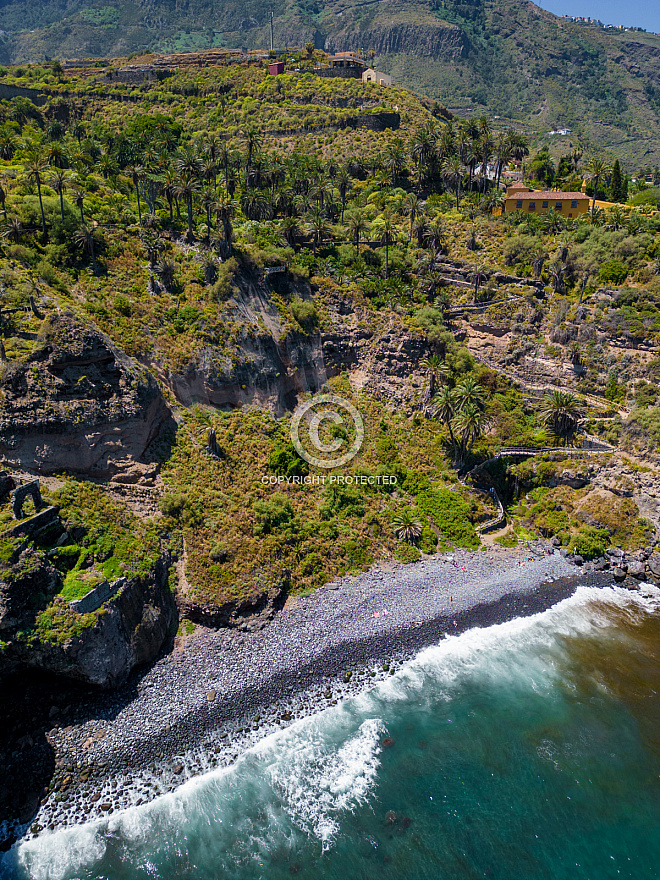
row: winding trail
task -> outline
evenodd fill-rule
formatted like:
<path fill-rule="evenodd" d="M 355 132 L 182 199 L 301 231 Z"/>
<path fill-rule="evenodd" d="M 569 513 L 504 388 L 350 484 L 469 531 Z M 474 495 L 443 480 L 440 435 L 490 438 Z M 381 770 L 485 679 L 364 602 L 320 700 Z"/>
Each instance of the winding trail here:
<path fill-rule="evenodd" d="M 502 375 L 531 394 L 540 396 L 562 390 L 561 386 L 545 384 L 538 384 L 530 383 L 486 358 L 482 355 L 474 351 L 470 351 L 473 357 L 485 366 Z M 576 395 L 595 406 L 602 409 L 615 410 L 625 420 L 629 417 L 629 411 L 617 408 L 611 401 L 592 395 L 582 392 L 575 392 Z"/>

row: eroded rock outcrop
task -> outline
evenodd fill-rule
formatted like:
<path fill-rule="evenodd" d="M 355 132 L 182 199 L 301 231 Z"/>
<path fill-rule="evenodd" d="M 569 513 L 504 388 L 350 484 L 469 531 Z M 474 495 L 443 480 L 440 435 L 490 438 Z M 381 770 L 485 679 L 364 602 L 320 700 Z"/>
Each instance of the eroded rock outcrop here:
<path fill-rule="evenodd" d="M 0 657 L 0 675 L 28 669 L 37 669 L 107 689 L 117 687 L 125 682 L 133 668 L 150 663 L 157 656 L 177 619 L 176 605 L 168 581 L 170 558 L 167 553 L 159 558 L 151 572 L 145 576 L 128 580 L 117 594 L 94 614 L 77 615 L 61 597 L 48 605 L 53 611 L 50 626 L 40 618 L 41 610 L 61 584 L 58 574 L 42 552 L 30 550 L 22 554 L 17 564 L 0 572 L 0 637 L 5 645 Z"/>
<path fill-rule="evenodd" d="M 0 381 L 0 457 L 11 466 L 45 474 L 65 471 L 107 478 L 139 461 L 150 443 L 171 420 L 171 415 L 156 381 L 149 372 L 115 347 L 104 334 L 65 315 L 52 318 L 38 347 L 24 362 L 9 364 Z"/>
<path fill-rule="evenodd" d="M 323 306 L 327 311 L 323 327 L 316 325 L 303 329 L 286 328 L 266 285 L 243 277 L 233 302 L 245 323 L 239 345 L 232 351 L 212 345 L 206 346 L 192 358 L 186 369 L 176 373 L 162 372 L 162 378 L 184 406 L 201 403 L 229 410 L 247 405 L 265 406 L 279 416 L 295 408 L 301 394 L 318 392 L 328 379 L 348 370 L 354 388 L 369 392 L 388 406 L 408 412 L 419 408 L 427 378 L 419 364 L 434 350 L 421 334 L 412 334 L 398 318 L 378 319 L 364 307 L 358 307 L 340 291 L 323 291 Z M 311 288 L 305 283 L 290 278 L 283 281 L 287 295 L 311 301 Z"/>

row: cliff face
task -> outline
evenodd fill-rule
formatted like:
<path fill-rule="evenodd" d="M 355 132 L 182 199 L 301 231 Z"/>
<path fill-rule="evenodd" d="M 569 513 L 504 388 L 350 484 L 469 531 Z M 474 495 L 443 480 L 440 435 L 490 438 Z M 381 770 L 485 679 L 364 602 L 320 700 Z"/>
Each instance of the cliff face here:
<path fill-rule="evenodd" d="M 60 675 L 103 688 L 116 688 L 125 681 L 134 667 L 149 663 L 157 656 L 177 618 L 174 597 L 168 585 L 169 555 L 162 556 L 148 576 L 129 580 L 116 597 L 107 603 L 97 615 L 86 615 L 81 632 L 62 640 L 43 636 L 32 641 L 29 647 L 18 634 L 22 627 L 33 625 L 36 612 L 34 607 L 44 595 L 51 594 L 57 587 L 60 578 L 42 554 L 28 551 L 14 568 L 0 576 L 0 634 L 6 646 L 0 658 L 0 673 L 16 672 L 27 668 Z M 61 600 L 63 613 L 67 603 Z"/>
<path fill-rule="evenodd" d="M 374 314 L 365 308 L 356 308 L 351 299 L 335 292 L 323 292 L 324 319 L 321 327 L 314 325 L 306 332 L 301 328 L 285 327 L 269 292 L 263 284 L 243 284 L 235 299 L 238 311 L 251 329 L 247 331 L 231 354 L 212 346 L 202 349 L 184 370 L 176 374 L 165 373 L 162 378 L 185 407 L 198 402 L 229 410 L 248 405 L 266 406 L 279 416 L 295 408 L 302 393 L 317 393 L 327 380 L 348 369 L 355 387 L 370 393 L 390 406 L 410 410 L 426 381 L 418 365 L 432 350 L 423 337 L 410 335 L 399 319 L 376 320 Z M 283 282 L 288 296 L 294 294 L 309 300 L 312 294 L 309 286 L 289 281 Z"/>
<path fill-rule="evenodd" d="M 440 21 L 423 24 L 408 22 L 373 25 L 364 30 L 347 27 L 332 33 L 323 40 L 323 46 L 328 52 L 357 51 L 368 45 L 379 56 L 394 54 L 403 52 L 414 55 L 419 58 L 448 60 L 465 56 L 470 49 L 470 42 L 466 35 L 459 27 Z"/>
<path fill-rule="evenodd" d="M 107 478 L 140 459 L 149 444 L 169 421 L 171 416 L 156 381 L 147 371 L 118 350 L 103 334 L 66 317 L 54 317 L 42 342 L 25 362 L 8 365 L 0 382 L 0 456 L 7 464 L 18 469 L 26 468 L 44 474 L 63 470 Z"/>

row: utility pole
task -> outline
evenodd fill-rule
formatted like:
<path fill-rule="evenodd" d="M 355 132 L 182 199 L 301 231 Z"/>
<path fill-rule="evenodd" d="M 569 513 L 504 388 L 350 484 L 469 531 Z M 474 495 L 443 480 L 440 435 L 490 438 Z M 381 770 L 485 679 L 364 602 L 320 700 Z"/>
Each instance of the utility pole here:
<path fill-rule="evenodd" d="M 270 51 L 272 52 L 274 51 L 274 47 L 273 24 L 273 12 L 271 9 L 270 14 Z"/>

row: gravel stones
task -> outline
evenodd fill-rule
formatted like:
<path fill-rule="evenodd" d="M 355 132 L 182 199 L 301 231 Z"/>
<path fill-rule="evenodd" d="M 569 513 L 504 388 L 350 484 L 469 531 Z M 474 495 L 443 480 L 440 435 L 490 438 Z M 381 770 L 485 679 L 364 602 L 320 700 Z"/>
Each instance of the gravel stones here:
<path fill-rule="evenodd" d="M 66 793 L 74 792 L 69 804 L 54 802 L 54 791 L 34 821 L 45 827 L 84 821 L 121 807 L 150 800 L 194 775 L 227 765 L 269 733 L 337 702 L 389 676 L 404 660 L 446 635 L 540 611 L 571 594 L 578 584 L 575 567 L 544 544 L 536 554 L 529 550 L 457 551 L 450 557 L 437 556 L 414 565 L 377 568 L 359 577 L 341 580 L 338 590 L 321 590 L 278 614 L 268 628 L 254 632 L 209 629 L 182 649 L 166 655 L 145 673 L 130 680 L 123 691 L 91 698 L 86 717 L 103 719 L 103 724 L 82 724 L 54 734 L 51 741 L 62 766 L 94 767 L 93 791 L 74 773 Z M 99 740 L 97 728 L 106 732 Z"/>

